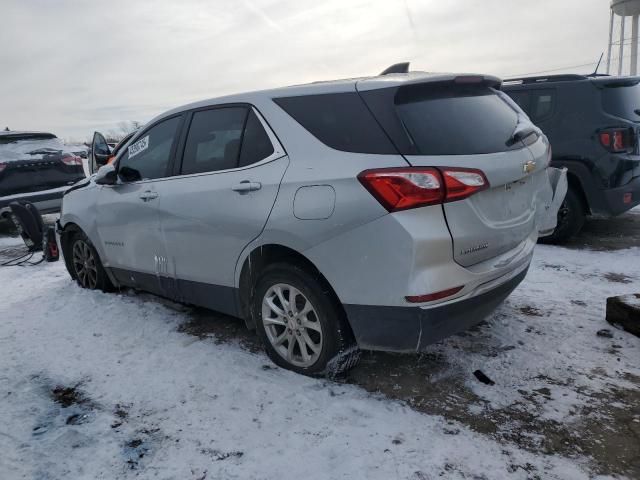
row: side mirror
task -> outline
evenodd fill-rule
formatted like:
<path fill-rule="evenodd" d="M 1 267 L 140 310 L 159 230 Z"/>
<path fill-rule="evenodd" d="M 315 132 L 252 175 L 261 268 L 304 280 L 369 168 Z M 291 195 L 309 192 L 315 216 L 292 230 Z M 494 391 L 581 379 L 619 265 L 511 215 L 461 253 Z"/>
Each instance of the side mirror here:
<path fill-rule="evenodd" d="M 95 161 L 97 166 L 100 167 L 106 165 L 108 161 L 111 156 L 110 154 L 103 155 L 98 153 L 95 153 Z"/>
<path fill-rule="evenodd" d="M 96 174 L 95 183 L 101 185 L 114 185 L 117 181 L 117 173 L 115 168 L 112 164 L 108 164 L 99 168 Z"/>
<path fill-rule="evenodd" d="M 111 151 L 103 135 L 98 132 L 94 132 L 90 153 L 89 165 L 91 173 L 95 173 L 98 168 L 106 164 L 111 155 Z"/>

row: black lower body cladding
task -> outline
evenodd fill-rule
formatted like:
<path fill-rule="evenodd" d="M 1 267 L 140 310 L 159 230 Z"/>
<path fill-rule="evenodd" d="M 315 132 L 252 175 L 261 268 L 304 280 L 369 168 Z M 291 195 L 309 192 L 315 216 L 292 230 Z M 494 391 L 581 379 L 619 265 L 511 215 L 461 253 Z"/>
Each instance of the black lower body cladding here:
<path fill-rule="evenodd" d="M 401 352 L 414 352 L 422 350 L 427 346 L 454 334 L 461 332 L 481 322 L 501 304 L 525 277 L 528 269 L 525 270 L 513 278 L 491 290 L 471 298 L 442 306 L 425 309 L 417 307 L 394 307 L 344 304 L 345 310 L 359 347 L 366 350 L 379 350 Z"/>

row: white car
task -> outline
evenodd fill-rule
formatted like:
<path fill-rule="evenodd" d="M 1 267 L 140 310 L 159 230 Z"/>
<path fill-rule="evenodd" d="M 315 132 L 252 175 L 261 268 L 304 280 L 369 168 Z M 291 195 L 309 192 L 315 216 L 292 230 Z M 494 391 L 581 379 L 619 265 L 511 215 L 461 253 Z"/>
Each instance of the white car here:
<path fill-rule="evenodd" d="M 273 362 L 298 372 L 313 375 L 344 370 L 355 364 L 358 348 L 415 352 L 440 339 L 470 327 L 491 313 L 525 277 L 538 236 L 553 233 L 557 211 L 567 189 L 566 172 L 548 167 L 551 152 L 546 138 L 500 89 L 500 79 L 479 75 L 404 73 L 299 86 L 212 99 L 180 107 L 160 115 L 134 135 L 112 164 L 103 166 L 94 178 L 66 193 L 59 225 L 64 255 L 70 275 L 86 288 L 132 287 L 243 318 L 249 328 L 256 328 Z"/>

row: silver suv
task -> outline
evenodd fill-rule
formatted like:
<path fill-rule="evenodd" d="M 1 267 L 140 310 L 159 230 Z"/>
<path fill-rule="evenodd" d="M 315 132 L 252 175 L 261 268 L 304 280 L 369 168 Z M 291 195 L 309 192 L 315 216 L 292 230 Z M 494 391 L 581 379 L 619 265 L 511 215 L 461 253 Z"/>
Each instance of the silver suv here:
<path fill-rule="evenodd" d="M 501 81 L 491 76 L 435 74 L 413 72 L 298 86 L 236 95 L 191 104 L 162 114 L 139 131 L 111 164 L 104 166 L 89 180 L 72 188 L 64 197 L 59 229 L 67 269 L 82 287 L 105 290 L 125 286 L 152 292 L 176 301 L 205 307 L 243 318 L 249 328 L 256 328 L 271 359 L 278 365 L 305 374 L 337 373 L 356 364 L 359 349 L 413 352 L 475 324 L 494 310 L 525 277 L 538 236 L 553 233 L 557 211 L 567 188 L 565 172 L 548 167 L 551 152 L 546 138 L 500 89 Z"/>

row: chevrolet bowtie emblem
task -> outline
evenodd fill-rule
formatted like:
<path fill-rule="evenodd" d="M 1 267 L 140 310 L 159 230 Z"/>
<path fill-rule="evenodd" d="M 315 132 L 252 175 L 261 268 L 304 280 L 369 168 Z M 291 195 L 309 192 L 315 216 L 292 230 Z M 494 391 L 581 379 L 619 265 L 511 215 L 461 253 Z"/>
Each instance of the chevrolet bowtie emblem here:
<path fill-rule="evenodd" d="M 533 172 L 535 170 L 536 162 L 532 161 L 528 161 L 523 165 L 523 169 L 524 173 L 528 174 Z"/>

